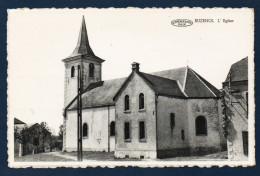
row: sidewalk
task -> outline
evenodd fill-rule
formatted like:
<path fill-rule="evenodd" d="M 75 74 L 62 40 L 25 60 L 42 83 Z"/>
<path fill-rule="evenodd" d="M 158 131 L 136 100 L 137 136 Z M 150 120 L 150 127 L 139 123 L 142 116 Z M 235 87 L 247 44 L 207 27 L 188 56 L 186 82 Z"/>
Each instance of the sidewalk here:
<path fill-rule="evenodd" d="M 70 160 L 77 161 L 77 157 L 73 156 L 72 156 L 61 154 L 61 152 L 51 152 L 49 153 L 45 153 L 43 154 L 49 155 L 53 155 L 58 157 L 62 157 L 62 158 Z"/>

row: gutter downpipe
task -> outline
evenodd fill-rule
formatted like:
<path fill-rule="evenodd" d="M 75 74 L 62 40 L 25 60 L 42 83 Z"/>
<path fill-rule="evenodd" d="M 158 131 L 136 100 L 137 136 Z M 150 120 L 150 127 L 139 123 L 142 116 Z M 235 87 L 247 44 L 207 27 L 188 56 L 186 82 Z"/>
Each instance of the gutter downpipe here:
<path fill-rule="evenodd" d="M 158 158 L 158 125 L 156 124 L 158 124 L 157 120 L 158 122 L 157 117 L 157 113 L 158 99 L 158 93 L 156 93 L 155 96 L 155 121 L 156 131 L 155 129 L 156 135 L 156 158 Z"/>
<path fill-rule="evenodd" d="M 108 152 L 110 152 L 110 107 L 108 104 Z"/>

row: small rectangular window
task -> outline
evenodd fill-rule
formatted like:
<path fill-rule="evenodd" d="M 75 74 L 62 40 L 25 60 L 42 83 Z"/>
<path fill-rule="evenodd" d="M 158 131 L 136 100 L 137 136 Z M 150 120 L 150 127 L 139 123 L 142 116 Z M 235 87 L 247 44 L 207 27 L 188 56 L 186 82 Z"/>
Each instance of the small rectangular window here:
<path fill-rule="evenodd" d="M 247 119 L 248 117 L 248 92 L 246 92 L 246 99 L 247 111 Z"/>
<path fill-rule="evenodd" d="M 175 126 L 175 115 L 176 114 L 172 113 L 170 115 L 170 124 L 171 130 L 173 130 Z"/>
<path fill-rule="evenodd" d="M 181 139 L 184 140 L 185 140 L 185 131 L 183 129 L 181 132 Z"/>
<path fill-rule="evenodd" d="M 244 155 L 248 156 L 248 132 L 247 131 L 243 131 L 242 133 L 243 143 L 243 147 Z"/>
<path fill-rule="evenodd" d="M 124 127 L 124 134 L 125 140 L 130 140 L 130 123 L 129 122 L 125 122 Z"/>
<path fill-rule="evenodd" d="M 145 138 L 145 122 L 144 121 L 140 121 L 139 124 L 139 138 L 140 140 L 144 140 Z"/>

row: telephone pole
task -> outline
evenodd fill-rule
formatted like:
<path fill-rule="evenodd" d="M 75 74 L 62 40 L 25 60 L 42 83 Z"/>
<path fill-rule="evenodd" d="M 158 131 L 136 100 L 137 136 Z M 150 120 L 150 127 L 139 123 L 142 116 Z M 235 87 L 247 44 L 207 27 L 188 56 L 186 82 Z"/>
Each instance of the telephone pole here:
<path fill-rule="evenodd" d="M 79 65 L 78 67 L 78 72 L 77 89 L 78 93 L 77 100 L 77 157 L 78 161 L 82 161 L 82 71 L 81 71 L 82 69 Z"/>

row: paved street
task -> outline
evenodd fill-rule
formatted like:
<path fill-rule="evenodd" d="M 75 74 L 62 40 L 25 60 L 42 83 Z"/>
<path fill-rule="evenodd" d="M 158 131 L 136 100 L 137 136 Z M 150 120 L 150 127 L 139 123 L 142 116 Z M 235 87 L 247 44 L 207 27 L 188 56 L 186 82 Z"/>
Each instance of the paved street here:
<path fill-rule="evenodd" d="M 35 162 L 39 161 L 48 162 L 56 162 L 61 161 L 59 162 L 70 161 L 77 161 L 77 153 L 75 152 L 52 152 L 48 153 L 43 153 L 31 155 L 27 155 L 22 157 L 15 157 L 15 161 L 20 162 Z M 115 158 L 113 153 L 99 152 L 83 152 L 83 161 L 86 160 L 107 161 L 139 161 L 142 159 L 119 159 Z M 218 153 L 202 156 L 181 157 L 180 157 L 161 159 L 157 159 L 155 160 L 172 161 L 178 161 L 203 160 L 207 161 L 212 160 L 227 160 L 227 152 L 222 152 Z"/>
<path fill-rule="evenodd" d="M 39 161 L 44 162 L 57 162 L 61 161 L 59 162 L 70 161 L 74 161 L 74 159 L 69 157 L 65 157 L 61 155 L 58 154 L 58 152 L 51 152 L 49 153 L 41 153 L 32 155 L 28 155 L 20 157 L 15 157 L 14 161 L 15 160 L 17 162 L 35 162 Z"/>

